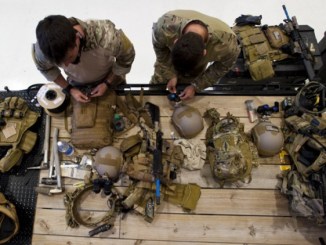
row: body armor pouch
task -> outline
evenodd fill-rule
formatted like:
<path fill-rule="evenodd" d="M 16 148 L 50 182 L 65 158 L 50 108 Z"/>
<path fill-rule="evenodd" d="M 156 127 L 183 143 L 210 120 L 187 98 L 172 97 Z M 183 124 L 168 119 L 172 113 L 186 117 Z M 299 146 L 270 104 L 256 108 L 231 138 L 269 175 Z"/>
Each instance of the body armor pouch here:
<path fill-rule="evenodd" d="M 40 114 L 29 109 L 26 101 L 19 97 L 7 97 L 4 101 L 0 103 L 0 108 L 1 118 L 5 121 L 4 126 L 1 127 L 0 136 L 0 146 L 11 146 L 4 157 L 0 161 L 0 172 L 4 172 L 8 171 L 15 165 L 20 164 L 24 154 L 28 154 L 34 146 L 37 138 L 37 134 L 33 132 L 28 130 L 31 126 L 35 124 Z"/>
<path fill-rule="evenodd" d="M 0 193 L 0 244 L 4 244 L 10 240 L 19 230 L 19 222 L 15 207 L 12 203 L 8 201 L 2 193 Z"/>

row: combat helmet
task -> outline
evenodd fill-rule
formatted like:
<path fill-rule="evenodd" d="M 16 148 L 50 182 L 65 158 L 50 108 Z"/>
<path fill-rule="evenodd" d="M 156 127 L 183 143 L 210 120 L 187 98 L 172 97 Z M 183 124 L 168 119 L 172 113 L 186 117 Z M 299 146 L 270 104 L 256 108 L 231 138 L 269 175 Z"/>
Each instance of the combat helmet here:
<path fill-rule="evenodd" d="M 273 124 L 269 121 L 261 121 L 254 126 L 251 131 L 252 137 L 257 149 L 260 156 L 268 157 L 273 156 L 280 152 L 283 146 L 284 141 L 284 137 L 282 132 L 279 127 Z"/>
<path fill-rule="evenodd" d="M 201 132 L 204 127 L 203 123 L 203 119 L 199 111 L 195 108 L 188 105 L 178 104 L 175 108 L 173 113 L 172 116 L 172 123 L 181 137 L 188 139 L 195 137 L 199 132 Z"/>
<path fill-rule="evenodd" d="M 98 173 L 98 174 L 102 176 L 106 176 L 112 179 L 116 179 L 119 177 L 119 173 L 123 163 L 123 156 L 121 152 L 118 148 L 111 146 L 107 146 L 98 150 L 95 155 L 94 168 Z"/>

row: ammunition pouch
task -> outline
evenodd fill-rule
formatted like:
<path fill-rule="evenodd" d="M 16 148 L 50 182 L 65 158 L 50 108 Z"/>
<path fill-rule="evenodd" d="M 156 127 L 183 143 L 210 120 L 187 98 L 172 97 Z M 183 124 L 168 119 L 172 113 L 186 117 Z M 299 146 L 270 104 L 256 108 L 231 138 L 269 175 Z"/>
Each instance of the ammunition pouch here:
<path fill-rule="evenodd" d="M 233 31 L 237 34 L 243 49 L 243 53 L 245 61 L 251 76 L 253 80 L 257 81 L 273 77 L 275 74 L 273 67 L 273 62 L 284 60 L 290 56 L 281 50 L 281 47 L 286 44 L 289 43 L 289 39 L 281 28 L 277 26 L 269 27 L 264 26 L 263 28 L 259 26 L 248 25 L 238 26 L 238 25 L 233 27 Z"/>
<path fill-rule="evenodd" d="M 37 134 L 33 132 L 28 130 L 31 126 L 35 124 L 39 116 L 38 112 L 31 111 L 28 107 L 26 101 L 19 97 L 7 97 L 4 101 L 0 103 L 0 113 L 1 117 L 4 121 L 4 126 L 1 127 L 0 136 L 0 146 L 11 146 L 4 157 L 0 161 L 0 172 L 5 172 L 10 170 L 14 166 L 20 164 L 24 154 L 27 154 L 31 151 L 35 144 L 37 139 Z"/>
<path fill-rule="evenodd" d="M 251 172 L 252 168 L 256 163 L 255 161 L 258 155 L 257 150 L 244 132 L 244 125 L 235 117 L 228 113 L 226 117 L 222 119 L 218 122 L 214 119 L 215 122 L 207 129 L 206 137 L 207 153 L 207 161 L 209 162 L 213 176 L 222 188 L 226 182 L 232 183 L 234 182 L 241 181 L 247 183 L 251 182 Z M 210 115 L 214 109 L 211 109 L 205 113 L 206 117 Z"/>
<path fill-rule="evenodd" d="M 4 244 L 10 240 L 14 235 L 16 235 L 19 230 L 19 222 L 15 207 L 12 203 L 8 201 L 2 193 L 0 193 L 0 244 Z"/>

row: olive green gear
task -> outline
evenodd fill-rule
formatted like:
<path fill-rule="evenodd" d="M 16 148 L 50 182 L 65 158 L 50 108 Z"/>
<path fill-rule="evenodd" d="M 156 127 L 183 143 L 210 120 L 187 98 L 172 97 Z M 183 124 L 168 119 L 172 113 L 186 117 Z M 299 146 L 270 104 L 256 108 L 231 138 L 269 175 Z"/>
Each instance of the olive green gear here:
<path fill-rule="evenodd" d="M 5 198 L 5 197 L 0 191 L 0 244 L 4 244 L 10 240 L 14 235 L 16 235 L 19 230 L 20 224 L 19 226 L 19 221 L 16 210 L 15 206 Z"/>
<path fill-rule="evenodd" d="M 309 132 L 318 131 L 322 132 L 322 131 L 326 130 L 326 120 L 318 118 L 304 114 L 300 117 L 295 115 L 285 118 L 285 125 L 283 130 L 285 137 L 285 142 L 284 147 L 290 156 L 293 162 L 300 174 L 302 174 L 305 179 L 312 173 L 320 171 L 326 164 L 326 152 L 324 146 L 321 146 L 326 144 L 326 140 L 325 136 L 320 135 L 312 133 L 309 137 Z M 305 157 L 302 153 L 302 149 L 306 146 L 310 148 L 309 152 L 314 152 L 314 158 L 307 160 L 305 164 L 302 163 Z M 311 121 L 316 123 L 319 119 L 318 126 L 312 126 Z"/>
<path fill-rule="evenodd" d="M 8 171 L 15 165 L 20 164 L 24 154 L 27 154 L 31 151 L 35 144 L 37 139 L 37 134 L 33 132 L 28 130 L 31 126 L 35 124 L 40 114 L 31 110 L 30 110 L 25 100 L 19 97 L 8 97 L 0 103 L 0 114 L 5 123 L 5 125 L 1 127 L 0 134 L 0 146 L 11 146 L 4 157 L 0 161 L 0 172 L 4 172 Z"/>
<path fill-rule="evenodd" d="M 210 121 L 216 122 L 211 124 L 207 130 L 207 136 L 206 140 L 207 150 L 207 160 L 209 164 L 213 175 L 216 181 L 223 187 L 225 183 L 234 183 L 240 181 L 249 183 L 251 180 L 251 175 L 252 167 L 256 165 L 257 151 L 252 143 L 244 132 L 244 125 L 238 121 L 240 120 L 227 112 L 227 116 L 220 120 L 215 119 Z M 207 116 L 213 112 L 211 109 Z M 217 112 L 213 114 L 217 115 Z"/>

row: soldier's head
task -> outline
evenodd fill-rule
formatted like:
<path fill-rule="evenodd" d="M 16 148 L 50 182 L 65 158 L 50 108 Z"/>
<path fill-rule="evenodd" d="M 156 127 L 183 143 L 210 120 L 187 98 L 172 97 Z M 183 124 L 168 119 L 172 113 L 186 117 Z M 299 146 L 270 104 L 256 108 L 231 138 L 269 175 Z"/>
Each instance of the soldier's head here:
<path fill-rule="evenodd" d="M 192 32 L 188 32 L 184 34 L 178 39 L 177 39 L 172 49 L 171 54 L 172 63 L 174 67 L 175 71 L 181 75 L 184 75 L 191 72 L 196 66 L 200 61 L 205 54 L 205 44 L 203 38 L 199 34 Z"/>
<path fill-rule="evenodd" d="M 50 15 L 41 20 L 38 24 L 36 28 L 36 35 L 39 46 L 45 56 L 51 61 L 59 65 L 62 64 L 67 65 L 71 63 L 78 63 L 80 54 L 80 35 L 73 27 L 69 19 L 61 15 Z"/>

